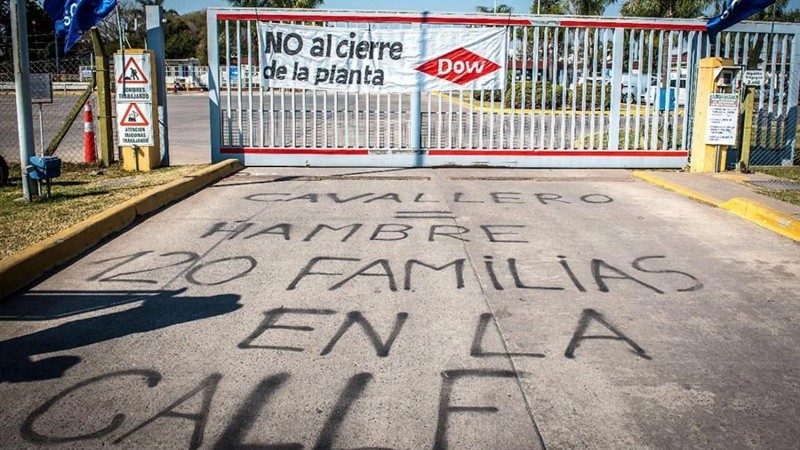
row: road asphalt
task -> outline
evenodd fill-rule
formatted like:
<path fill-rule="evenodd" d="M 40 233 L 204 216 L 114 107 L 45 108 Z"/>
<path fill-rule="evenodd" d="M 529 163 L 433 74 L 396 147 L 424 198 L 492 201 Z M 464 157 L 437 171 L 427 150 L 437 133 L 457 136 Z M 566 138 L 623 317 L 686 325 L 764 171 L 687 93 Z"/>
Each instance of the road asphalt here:
<path fill-rule="evenodd" d="M 677 194 L 620 170 L 387 169 L 247 168 L 139 222 L 54 274 L 0 304 L 0 447 L 7 448 L 278 448 L 794 448 L 800 436 L 797 399 L 800 394 L 800 254 L 797 242 L 701 201 L 684 196 L 694 189 L 724 203 L 709 186 L 746 186 L 739 180 L 710 176 Z M 665 180 L 672 172 L 653 172 Z"/>

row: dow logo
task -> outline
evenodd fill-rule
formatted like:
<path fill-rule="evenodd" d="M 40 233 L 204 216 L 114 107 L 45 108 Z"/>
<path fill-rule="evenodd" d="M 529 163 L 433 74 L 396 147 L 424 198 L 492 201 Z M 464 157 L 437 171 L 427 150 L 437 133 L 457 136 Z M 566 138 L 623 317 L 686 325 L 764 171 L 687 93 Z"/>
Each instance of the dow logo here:
<path fill-rule="evenodd" d="M 454 50 L 424 63 L 416 68 L 418 71 L 461 85 L 468 83 L 498 70 L 500 66 L 494 62 L 472 52 L 462 47 Z"/>

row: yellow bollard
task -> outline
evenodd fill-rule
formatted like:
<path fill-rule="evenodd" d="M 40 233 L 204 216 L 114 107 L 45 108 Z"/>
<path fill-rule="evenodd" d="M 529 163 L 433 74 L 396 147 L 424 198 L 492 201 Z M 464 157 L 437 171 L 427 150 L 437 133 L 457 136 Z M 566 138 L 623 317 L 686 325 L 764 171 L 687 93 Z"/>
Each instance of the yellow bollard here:
<path fill-rule="evenodd" d="M 709 107 L 712 94 L 729 94 L 733 92 L 734 79 L 739 68 L 733 65 L 733 61 L 729 59 L 712 57 L 701 59 L 699 63 L 697 84 L 693 120 L 693 127 L 690 168 L 690 172 L 714 172 L 725 171 L 725 164 L 727 157 L 728 145 L 709 144 L 707 124 L 710 114 Z M 734 120 L 738 121 L 738 113 Z"/>

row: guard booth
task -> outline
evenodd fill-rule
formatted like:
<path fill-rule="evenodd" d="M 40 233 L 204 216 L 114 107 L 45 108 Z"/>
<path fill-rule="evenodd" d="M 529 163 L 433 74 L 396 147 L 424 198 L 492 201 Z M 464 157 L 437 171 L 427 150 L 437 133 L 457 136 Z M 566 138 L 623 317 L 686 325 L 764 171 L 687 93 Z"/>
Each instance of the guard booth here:
<path fill-rule="evenodd" d="M 773 84 L 761 87 L 754 117 L 752 156 L 770 154 L 769 161 L 793 159 L 800 69 L 800 25 L 743 22 L 718 35 L 715 42 L 709 44 L 704 20 L 627 19 L 539 16 L 214 8 L 208 10 L 210 125 L 213 161 L 236 157 L 245 165 L 282 166 L 372 166 L 415 167 L 462 165 L 522 167 L 625 168 L 680 168 L 687 165 L 691 145 L 698 60 L 713 55 L 732 59 L 734 64 L 763 69 Z M 668 108 L 661 99 L 665 92 L 672 99 Z M 388 53 L 393 43 L 399 43 L 394 58 Z"/>

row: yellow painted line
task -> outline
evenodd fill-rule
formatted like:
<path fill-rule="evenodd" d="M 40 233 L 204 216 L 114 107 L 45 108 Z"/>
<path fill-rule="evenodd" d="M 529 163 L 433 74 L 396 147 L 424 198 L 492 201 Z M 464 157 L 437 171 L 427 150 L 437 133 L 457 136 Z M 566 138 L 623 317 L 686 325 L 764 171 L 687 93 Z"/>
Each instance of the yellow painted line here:
<path fill-rule="evenodd" d="M 676 192 L 700 202 L 713 206 L 719 206 L 723 203 L 719 200 L 714 198 L 672 182 L 659 177 L 650 172 L 640 171 L 634 171 L 633 174 L 636 177 L 654 184 L 666 189 Z"/>
<path fill-rule="evenodd" d="M 734 198 L 724 203 L 720 207 L 736 215 L 795 241 L 800 242 L 800 220 L 781 212 L 774 210 L 767 206 L 746 198 Z"/>
<path fill-rule="evenodd" d="M 703 203 L 718 207 L 756 224 L 800 243 L 800 220 L 789 215 L 775 210 L 767 206 L 752 200 L 739 197 L 723 202 L 711 197 L 661 178 L 651 172 L 639 171 L 634 171 L 633 175 L 641 179 L 676 192 Z M 741 176 L 732 174 L 727 176 L 716 176 L 716 177 L 733 181 L 739 181 Z"/>
<path fill-rule="evenodd" d="M 514 114 L 522 113 L 527 114 L 539 114 L 572 115 L 573 110 L 547 109 L 516 109 L 504 107 L 488 106 L 480 106 L 480 100 L 473 100 L 472 104 L 469 102 L 439 91 L 433 91 L 433 94 L 437 95 L 445 99 L 472 109 L 472 110 L 480 112 Z M 620 112 L 621 117 L 638 115 L 643 116 L 647 115 L 647 108 L 642 106 L 638 112 L 632 104 L 630 114 L 626 110 L 628 105 L 622 104 Z M 575 116 L 590 115 L 596 115 L 600 113 L 599 111 L 574 111 Z M 610 111 L 606 110 L 601 113 L 605 116 L 610 116 Z M 651 116 L 657 113 L 664 113 L 657 111 L 650 111 Z M 679 108 L 678 113 L 683 115 L 683 108 Z"/>
<path fill-rule="evenodd" d="M 147 192 L 91 217 L 51 237 L 0 261 L 0 299 L 4 298 L 34 281 L 49 271 L 73 259 L 94 246 L 106 237 L 127 227 L 139 216 L 150 213 L 242 168 L 237 160 L 226 160 Z"/>

